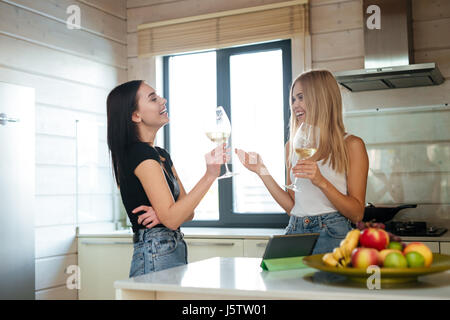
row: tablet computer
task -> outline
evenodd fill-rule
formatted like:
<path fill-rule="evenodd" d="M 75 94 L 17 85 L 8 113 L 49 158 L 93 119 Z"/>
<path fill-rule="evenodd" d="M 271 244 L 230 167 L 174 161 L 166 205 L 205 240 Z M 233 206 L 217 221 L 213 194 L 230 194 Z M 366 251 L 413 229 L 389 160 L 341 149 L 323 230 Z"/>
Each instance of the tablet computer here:
<path fill-rule="evenodd" d="M 263 259 L 270 259 L 291 257 L 306 256 L 311 255 L 312 252 L 319 236 L 319 233 L 308 233 L 306 234 L 275 235 L 271 237 L 266 247 L 263 257 Z"/>

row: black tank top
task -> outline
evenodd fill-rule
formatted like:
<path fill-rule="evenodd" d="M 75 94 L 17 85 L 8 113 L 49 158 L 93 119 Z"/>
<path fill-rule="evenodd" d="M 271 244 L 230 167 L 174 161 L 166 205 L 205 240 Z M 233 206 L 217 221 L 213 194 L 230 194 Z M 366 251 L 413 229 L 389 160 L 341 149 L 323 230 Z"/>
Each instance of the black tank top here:
<path fill-rule="evenodd" d="M 146 160 L 151 159 L 156 161 L 163 166 L 166 180 L 175 201 L 179 198 L 180 191 L 178 183 L 172 171 L 173 164 L 169 154 L 166 150 L 158 147 L 153 147 L 146 143 L 142 142 L 138 142 L 129 145 L 126 151 L 127 156 L 124 165 L 124 171 L 121 176 L 121 182 L 120 191 L 123 203 L 132 226 L 133 232 L 135 232 L 140 229 L 145 229 L 145 226 L 137 223 L 138 216 L 145 212 L 136 213 L 132 213 L 132 210 L 142 205 L 152 206 L 140 181 L 134 173 L 134 171 L 139 164 Z M 156 227 L 161 227 L 164 225 L 159 223 Z"/>

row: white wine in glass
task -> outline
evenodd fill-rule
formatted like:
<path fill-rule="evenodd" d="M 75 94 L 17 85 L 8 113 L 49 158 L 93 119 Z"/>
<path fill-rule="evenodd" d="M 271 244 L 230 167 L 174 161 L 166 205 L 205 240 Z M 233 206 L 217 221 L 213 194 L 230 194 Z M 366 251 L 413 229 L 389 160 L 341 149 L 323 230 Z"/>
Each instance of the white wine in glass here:
<path fill-rule="evenodd" d="M 210 140 L 218 145 L 222 145 L 223 143 L 227 143 L 229 138 L 231 134 L 231 124 L 229 119 L 222 106 L 217 106 L 215 114 L 215 119 L 209 119 L 208 118 L 209 122 L 207 122 L 205 131 L 206 135 Z M 228 167 L 227 163 L 224 163 L 226 172 L 221 176 L 217 179 L 229 178 L 237 174 L 230 171 Z"/>
<path fill-rule="evenodd" d="M 226 132 L 216 132 L 212 131 L 214 132 L 206 132 L 207 137 L 213 142 L 217 144 L 218 145 L 220 145 L 227 142 L 230 136 L 230 134 Z"/>
<path fill-rule="evenodd" d="M 315 127 L 304 122 L 303 121 L 297 130 L 293 140 L 293 147 L 300 161 L 307 159 L 311 157 L 315 154 L 317 150 L 319 145 L 320 131 L 318 127 Z M 295 177 L 294 181 L 291 185 L 286 185 L 285 187 L 296 192 L 301 192 L 297 184 L 298 179 L 299 178 Z M 295 166 L 294 162 L 291 166 Z"/>
<path fill-rule="evenodd" d="M 317 149 L 315 148 L 296 148 L 295 151 L 300 160 L 303 160 L 311 157 L 316 153 Z"/>

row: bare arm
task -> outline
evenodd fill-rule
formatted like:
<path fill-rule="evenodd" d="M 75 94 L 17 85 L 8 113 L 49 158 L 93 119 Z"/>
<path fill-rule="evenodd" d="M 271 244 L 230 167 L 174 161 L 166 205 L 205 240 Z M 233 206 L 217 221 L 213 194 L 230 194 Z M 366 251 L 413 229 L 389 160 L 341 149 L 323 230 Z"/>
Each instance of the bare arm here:
<path fill-rule="evenodd" d="M 258 153 L 246 153 L 245 151 L 236 149 L 236 152 L 241 162 L 245 167 L 251 171 L 256 173 L 260 178 L 271 195 L 278 204 L 289 214 L 292 209 L 294 205 L 294 193 L 291 191 L 287 191 L 283 190 L 273 178 L 268 171 L 261 158 Z M 287 183 L 290 183 L 290 176 L 289 178 L 290 166 L 287 169 L 286 177 Z"/>
<path fill-rule="evenodd" d="M 187 194 L 184 187 L 179 178 L 179 176 L 174 166 L 172 166 L 172 171 L 174 174 L 175 178 L 176 178 L 179 185 L 180 191 L 180 193 L 178 199 L 179 200 L 185 197 Z M 184 222 L 191 221 L 194 217 L 195 212 L 193 211 L 191 214 Z"/>
<path fill-rule="evenodd" d="M 135 214 L 141 213 L 138 218 L 137 223 L 143 225 L 149 229 L 155 226 L 160 223 L 160 221 L 155 211 L 151 206 L 141 205 L 133 210 L 132 213 Z M 179 185 L 180 193 L 178 199 L 180 199 L 186 196 L 186 192 L 182 184 L 174 167 L 172 165 L 172 171 Z M 194 216 L 194 211 L 193 213 L 183 222 L 191 221 Z"/>
<path fill-rule="evenodd" d="M 294 171 L 298 177 L 310 179 L 312 183 L 321 189 L 321 190 L 340 213 L 352 221 L 357 222 L 362 220 L 364 212 L 366 188 L 369 162 L 366 149 L 363 140 L 354 136 L 346 138 L 346 143 L 349 154 L 349 170 L 347 174 L 347 196 L 341 193 L 326 179 L 321 175 L 316 162 L 308 160 L 301 161 L 295 166 Z"/>
<path fill-rule="evenodd" d="M 205 174 L 189 193 L 180 198 L 175 202 L 164 175 L 163 170 L 158 162 L 154 160 L 146 160 L 140 163 L 136 168 L 134 172 L 140 181 L 153 208 L 162 224 L 171 229 L 175 230 L 192 215 L 195 208 L 202 199 L 220 173 L 220 167 L 225 161 L 224 145 L 214 149 L 214 153 L 209 153 L 205 156 L 207 163 L 207 170 Z"/>

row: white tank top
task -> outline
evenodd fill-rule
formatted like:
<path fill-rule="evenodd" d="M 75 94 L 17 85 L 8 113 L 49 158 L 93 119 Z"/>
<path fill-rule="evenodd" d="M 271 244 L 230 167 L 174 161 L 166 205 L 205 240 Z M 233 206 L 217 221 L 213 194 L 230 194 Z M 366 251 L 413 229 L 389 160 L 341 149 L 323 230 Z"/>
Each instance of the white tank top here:
<path fill-rule="evenodd" d="M 299 192 L 295 192 L 295 203 L 290 213 L 291 215 L 299 217 L 319 215 L 338 211 L 319 188 L 312 184 L 309 179 L 301 178 L 297 178 L 297 185 L 301 191 Z M 322 160 L 317 162 L 318 166 L 323 177 L 329 181 L 338 191 L 347 196 L 347 184 L 346 175 L 343 173 L 338 173 L 332 169 L 328 162 L 324 164 Z M 298 156 L 294 152 L 292 164 L 295 165 L 298 160 Z M 290 175 L 291 181 L 294 181 L 294 177 L 291 170 Z M 344 137 L 344 139 L 351 135 L 347 134 Z"/>

